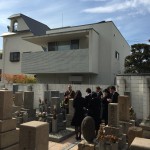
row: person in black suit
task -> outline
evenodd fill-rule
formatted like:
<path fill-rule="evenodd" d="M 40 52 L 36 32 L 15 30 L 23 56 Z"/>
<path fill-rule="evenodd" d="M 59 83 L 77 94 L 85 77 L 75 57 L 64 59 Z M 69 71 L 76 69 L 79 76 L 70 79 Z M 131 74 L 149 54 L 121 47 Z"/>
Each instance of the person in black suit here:
<path fill-rule="evenodd" d="M 84 111 L 83 109 L 84 105 L 84 101 L 85 101 L 83 97 L 82 96 L 81 90 L 80 92 L 79 89 L 76 93 L 73 101 L 74 113 L 71 124 L 72 126 L 76 126 L 75 127 L 76 140 L 81 140 L 81 125 L 82 121 L 84 118 Z"/>
<path fill-rule="evenodd" d="M 102 98 L 103 94 L 100 87 L 98 85 L 96 88 L 97 98 L 100 99 Z"/>
<path fill-rule="evenodd" d="M 119 94 L 120 93 L 116 92 L 116 90 L 115 86 L 111 86 L 110 89 L 111 98 L 110 101 L 112 103 L 118 103 L 118 98 Z"/>
<path fill-rule="evenodd" d="M 110 97 L 110 93 L 108 89 L 106 89 L 103 91 L 104 95 L 102 99 L 102 120 L 104 120 L 106 126 L 108 123 L 108 105 L 110 102 L 109 101 Z"/>
<path fill-rule="evenodd" d="M 88 88 L 86 90 L 87 95 L 85 97 L 85 105 L 84 103 L 85 111 L 85 115 L 86 115 L 89 108 L 89 104 L 92 98 L 91 94 L 91 90 L 92 89 Z"/>
<path fill-rule="evenodd" d="M 66 114 L 70 113 L 69 112 L 69 99 L 73 99 L 75 95 L 75 93 L 73 89 L 72 91 L 72 86 L 70 85 L 68 85 L 68 90 L 65 92 L 64 97 L 63 106 L 66 111 Z"/>
<path fill-rule="evenodd" d="M 92 92 L 92 98 L 89 104 L 88 116 L 94 117 L 93 118 L 95 122 L 95 130 L 96 136 L 97 136 L 99 128 L 101 122 L 100 115 L 101 109 L 100 111 L 101 106 L 100 108 L 101 104 L 100 100 L 97 98 L 97 93 L 96 92 Z"/>

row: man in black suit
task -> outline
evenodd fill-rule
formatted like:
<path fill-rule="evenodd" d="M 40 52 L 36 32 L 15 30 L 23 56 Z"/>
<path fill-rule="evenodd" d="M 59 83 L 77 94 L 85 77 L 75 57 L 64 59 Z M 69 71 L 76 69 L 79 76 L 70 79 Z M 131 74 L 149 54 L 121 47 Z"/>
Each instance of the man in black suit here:
<path fill-rule="evenodd" d="M 91 94 L 91 90 L 92 89 L 88 88 L 86 90 L 87 95 L 85 97 L 85 105 L 84 105 L 87 110 L 89 109 L 89 104 L 92 98 Z"/>
<path fill-rule="evenodd" d="M 103 94 L 100 87 L 98 85 L 96 88 L 97 98 L 100 99 L 102 98 Z"/>
<path fill-rule="evenodd" d="M 111 86 L 110 88 L 111 98 L 110 102 L 113 103 L 118 103 L 118 97 L 119 95 L 117 91 L 116 93 L 116 89 L 115 86 Z"/>

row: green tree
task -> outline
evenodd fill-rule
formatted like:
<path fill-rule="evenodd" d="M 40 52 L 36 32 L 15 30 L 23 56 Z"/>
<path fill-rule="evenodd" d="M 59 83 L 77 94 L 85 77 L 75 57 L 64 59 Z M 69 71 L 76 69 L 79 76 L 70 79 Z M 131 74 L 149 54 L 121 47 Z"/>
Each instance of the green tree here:
<path fill-rule="evenodd" d="M 131 46 L 131 55 L 130 55 L 125 58 L 125 73 L 150 73 L 150 45 L 146 44 L 135 44 Z"/>

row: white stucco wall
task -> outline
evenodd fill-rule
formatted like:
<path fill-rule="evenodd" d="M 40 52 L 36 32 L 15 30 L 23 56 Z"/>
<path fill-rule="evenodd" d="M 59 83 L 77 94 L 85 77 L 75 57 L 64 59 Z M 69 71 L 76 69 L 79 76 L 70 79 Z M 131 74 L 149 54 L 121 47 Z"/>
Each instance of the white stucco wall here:
<path fill-rule="evenodd" d="M 20 33 L 20 34 L 4 36 L 3 39 L 3 73 L 10 74 L 19 74 L 21 73 L 21 69 L 22 53 L 25 52 L 32 52 L 43 51 L 41 47 L 37 45 L 33 44 L 23 40 L 22 39 L 23 36 L 28 36 L 33 34 L 29 33 Z M 20 61 L 18 62 L 11 62 L 10 59 L 10 52 L 20 52 Z"/>
<path fill-rule="evenodd" d="M 114 78 L 117 74 L 124 73 L 124 67 L 125 57 L 129 55 L 130 53 L 130 48 L 128 44 L 124 38 L 120 33 L 120 31 L 116 28 L 114 24 L 112 24 L 112 35 L 111 50 L 111 80 L 114 80 Z M 119 60 L 115 58 L 115 54 L 116 50 L 119 54 Z"/>

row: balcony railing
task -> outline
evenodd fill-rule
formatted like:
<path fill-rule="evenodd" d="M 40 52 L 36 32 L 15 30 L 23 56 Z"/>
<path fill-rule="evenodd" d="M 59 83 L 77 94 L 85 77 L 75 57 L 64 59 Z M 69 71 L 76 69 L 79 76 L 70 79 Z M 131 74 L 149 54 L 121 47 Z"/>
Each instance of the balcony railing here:
<path fill-rule="evenodd" d="M 81 49 L 77 50 L 71 50 L 57 51 L 43 52 L 39 52 L 23 53 L 22 56 L 22 72 L 25 73 L 47 73 L 89 73 L 89 49 Z"/>

